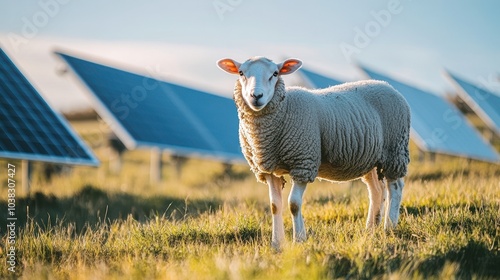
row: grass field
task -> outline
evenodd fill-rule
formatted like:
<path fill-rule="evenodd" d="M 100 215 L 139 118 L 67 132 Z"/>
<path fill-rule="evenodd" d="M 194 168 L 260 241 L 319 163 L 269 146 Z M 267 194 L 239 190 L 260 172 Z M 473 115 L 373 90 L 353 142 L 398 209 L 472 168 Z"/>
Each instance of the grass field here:
<path fill-rule="evenodd" d="M 444 279 L 456 278 L 471 279 L 500 278 L 500 166 L 439 156 L 434 162 L 412 161 L 404 192 L 399 226 L 393 231 L 386 232 L 381 228 L 367 232 L 364 227 L 368 204 L 367 191 L 363 184 L 356 182 L 341 184 L 318 182 L 309 185 L 305 195 L 303 212 L 309 237 L 304 244 L 291 244 L 291 217 L 285 214 L 285 225 L 288 242 L 282 252 L 275 252 L 270 248 L 271 224 L 267 186 L 258 183 L 245 165 L 235 166 L 230 174 L 226 173 L 222 164 L 204 160 L 188 160 L 179 175 L 171 162 L 167 161 L 162 170 L 164 181 L 157 184 L 149 184 L 148 151 L 134 151 L 125 153 L 123 171 L 114 175 L 108 168 L 108 153 L 93 125 L 76 126 L 93 145 L 103 164 L 98 168 L 82 167 L 74 168 L 71 173 L 55 176 L 49 183 L 41 177 L 41 164 L 35 164 L 31 196 L 23 196 L 18 185 L 16 201 L 16 273 L 7 270 L 7 235 L 4 223 L 7 219 L 7 171 L 0 175 L 1 265 L 0 278 L 45 279 L 333 279 L 337 278 Z M 286 195 L 290 188 L 289 182 L 285 190 Z M 3 167 L 8 161 L 1 161 Z"/>

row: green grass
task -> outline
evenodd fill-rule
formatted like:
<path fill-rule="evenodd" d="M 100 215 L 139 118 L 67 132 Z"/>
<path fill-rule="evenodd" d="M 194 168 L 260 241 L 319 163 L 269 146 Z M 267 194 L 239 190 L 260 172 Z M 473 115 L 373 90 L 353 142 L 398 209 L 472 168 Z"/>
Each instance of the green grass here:
<path fill-rule="evenodd" d="M 278 253 L 270 249 L 271 225 L 267 186 L 257 183 L 245 166 L 236 166 L 232 175 L 225 174 L 223 165 L 205 160 L 188 160 L 180 177 L 171 163 L 163 167 L 164 181 L 158 184 L 148 183 L 148 152 L 134 151 L 126 154 L 122 173 L 114 174 L 108 170 L 105 159 L 100 168 L 78 167 L 69 174 L 56 176 L 48 183 L 41 176 L 41 165 L 35 165 L 31 196 L 20 195 L 20 184 L 16 203 L 17 228 L 16 251 L 19 262 L 16 275 L 7 271 L 5 226 L 1 228 L 0 278 L 19 277 L 23 279 L 330 279 L 343 278 L 366 279 L 376 278 L 389 279 L 481 279 L 500 278 L 500 166 L 438 156 L 435 162 L 412 162 L 406 183 L 399 226 L 388 233 L 381 228 L 368 232 L 364 227 L 368 205 L 367 190 L 362 183 L 333 184 L 315 181 L 306 191 L 303 210 L 309 239 L 303 244 L 291 244 L 291 216 L 285 215 L 287 242 L 283 251 Z M 7 205 L 6 174 L 0 174 L 0 221 L 7 221 Z M 102 160 L 108 157 L 105 147 L 91 142 Z M 290 188 L 289 182 L 284 190 L 287 195 Z"/>

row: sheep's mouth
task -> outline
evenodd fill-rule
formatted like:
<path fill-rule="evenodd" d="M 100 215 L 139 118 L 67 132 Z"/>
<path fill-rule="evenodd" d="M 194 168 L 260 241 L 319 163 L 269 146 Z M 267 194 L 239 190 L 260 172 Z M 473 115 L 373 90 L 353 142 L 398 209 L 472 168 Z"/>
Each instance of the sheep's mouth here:
<path fill-rule="evenodd" d="M 261 101 L 256 100 L 252 100 L 249 105 L 250 108 L 255 111 L 259 111 L 264 108 L 266 104 L 259 102 Z"/>

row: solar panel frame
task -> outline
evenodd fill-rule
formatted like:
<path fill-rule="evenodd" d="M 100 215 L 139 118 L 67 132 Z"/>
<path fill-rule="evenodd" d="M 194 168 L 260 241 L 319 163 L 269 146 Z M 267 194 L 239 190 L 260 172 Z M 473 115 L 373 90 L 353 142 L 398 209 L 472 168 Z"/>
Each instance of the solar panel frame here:
<path fill-rule="evenodd" d="M 420 149 L 424 151 L 463 157 L 484 161 L 496 163 L 500 163 L 500 157 L 496 151 L 455 107 L 442 98 L 436 95 L 378 73 L 364 66 L 358 65 L 361 70 L 369 77 L 386 81 L 399 91 L 407 100 L 410 106 L 412 114 L 411 137 Z M 430 104 L 437 104 L 445 111 L 437 118 L 429 118 L 433 112 L 427 109 Z M 462 147 L 476 148 L 476 150 L 472 151 L 465 151 Z M 454 128 L 451 130 L 445 130 L 453 123 Z M 478 141 L 472 146 L 469 141 Z M 446 138 L 442 139 L 443 133 L 446 133 Z M 463 137 L 470 137 L 466 142 Z M 465 130 L 460 133 L 460 129 Z M 456 142 L 447 141 L 449 139 Z M 421 101 L 426 98 L 425 102 Z"/>
<path fill-rule="evenodd" d="M 67 164 L 97 166 L 99 162 L 92 152 L 73 130 L 62 116 L 55 112 L 23 74 L 20 70 L 0 47 L 0 93 L 0 133 L 0 157 L 2 158 L 48 162 L 62 164 Z"/>
<path fill-rule="evenodd" d="M 487 89 L 476 85 L 448 71 L 444 72 L 446 78 L 455 86 L 458 95 L 486 124 L 493 131 L 500 136 L 500 97 Z"/>
<path fill-rule="evenodd" d="M 235 104 L 232 99 L 175 84 L 132 72 L 104 65 L 59 51 L 54 52 L 65 61 L 82 85 L 86 88 L 85 92 L 90 99 L 99 115 L 110 125 L 112 130 L 128 149 L 147 148 L 158 148 L 171 151 L 175 154 L 182 156 L 192 156 L 210 158 L 227 162 L 244 162 L 244 158 L 239 145 L 238 134 L 238 121 Z M 147 80 L 152 86 L 154 82 L 158 87 L 149 91 L 144 100 L 141 101 L 140 106 L 149 106 L 151 110 L 141 109 L 142 115 L 139 111 L 129 110 L 135 117 L 143 120 L 142 125 L 149 126 L 149 131 L 156 134 L 157 139 L 161 138 L 165 140 L 170 127 L 170 132 L 179 134 L 172 137 L 176 143 L 165 141 L 154 141 L 155 135 L 141 135 L 141 130 L 143 133 L 145 128 L 131 125 L 130 116 L 122 118 L 112 108 L 110 100 L 103 100 L 112 96 L 104 91 L 117 93 L 117 89 L 112 87 L 122 83 L 124 76 L 130 80 L 141 79 L 144 86 Z M 106 89 L 99 89 L 96 80 L 88 75 L 87 71 L 93 71 L 102 75 L 116 75 L 116 81 L 110 81 L 109 85 L 114 84 Z M 162 128 L 168 128 L 163 130 L 156 127 L 150 126 L 148 122 L 143 122 L 148 118 L 163 118 Z M 183 138 L 192 143 L 194 138 L 203 148 L 188 145 L 179 142 L 178 138 Z M 179 133 L 179 126 L 177 122 L 187 124 L 183 129 L 188 130 L 195 136 L 185 136 L 186 132 Z M 154 114 L 162 104 L 166 106 L 161 109 L 174 111 L 178 113 Z M 231 137 L 220 137 L 221 132 L 229 129 L 224 126 L 229 124 Z M 234 118 L 225 119 L 224 111 L 234 114 Z M 130 93 L 130 85 L 125 84 L 123 90 Z M 189 98 L 201 99 L 201 102 L 191 102 Z M 175 119 L 167 119 L 175 115 Z M 166 104 L 172 105 L 168 108 Z M 204 106 L 211 103 L 211 106 Z M 89 68 L 84 71 L 85 67 Z"/>

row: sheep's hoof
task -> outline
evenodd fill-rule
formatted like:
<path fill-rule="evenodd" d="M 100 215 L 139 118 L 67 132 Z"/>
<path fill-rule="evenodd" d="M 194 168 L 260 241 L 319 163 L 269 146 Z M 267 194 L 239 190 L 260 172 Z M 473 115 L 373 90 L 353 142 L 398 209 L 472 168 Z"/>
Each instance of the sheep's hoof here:
<path fill-rule="evenodd" d="M 307 239 L 305 232 L 304 234 L 301 234 L 295 237 L 294 236 L 294 241 L 292 242 L 297 243 L 304 243 Z"/>
<path fill-rule="evenodd" d="M 385 223 L 384 224 L 384 230 L 389 231 L 390 231 L 394 230 L 397 224 L 398 223 L 394 223 L 390 221 Z"/>
<path fill-rule="evenodd" d="M 280 243 L 276 242 L 272 241 L 274 242 L 271 242 L 271 247 L 273 251 L 277 253 L 281 253 L 282 251 L 282 247 Z"/>
<path fill-rule="evenodd" d="M 373 230 L 375 229 L 381 224 L 379 220 L 374 220 L 376 221 L 367 221 L 365 229 L 366 228 L 368 230 Z"/>

